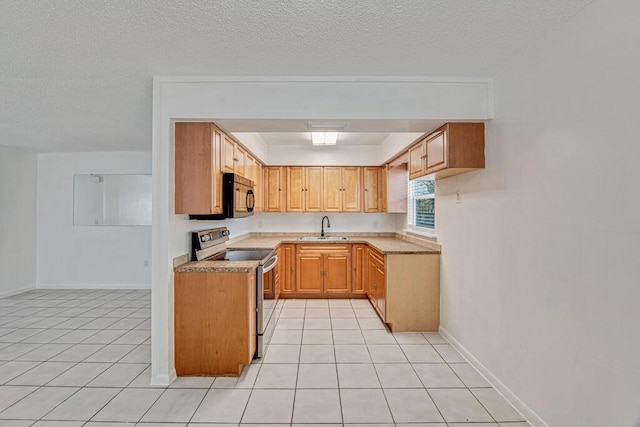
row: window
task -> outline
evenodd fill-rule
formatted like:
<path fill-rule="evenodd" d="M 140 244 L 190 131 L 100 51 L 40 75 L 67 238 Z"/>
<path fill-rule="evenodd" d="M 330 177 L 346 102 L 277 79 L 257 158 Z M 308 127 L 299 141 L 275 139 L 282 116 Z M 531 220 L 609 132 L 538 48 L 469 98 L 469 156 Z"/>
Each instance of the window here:
<path fill-rule="evenodd" d="M 415 180 L 410 180 L 408 186 L 408 211 L 407 220 L 409 227 L 415 230 L 430 233 L 435 232 L 435 182 L 431 179 L 417 179 Z"/>

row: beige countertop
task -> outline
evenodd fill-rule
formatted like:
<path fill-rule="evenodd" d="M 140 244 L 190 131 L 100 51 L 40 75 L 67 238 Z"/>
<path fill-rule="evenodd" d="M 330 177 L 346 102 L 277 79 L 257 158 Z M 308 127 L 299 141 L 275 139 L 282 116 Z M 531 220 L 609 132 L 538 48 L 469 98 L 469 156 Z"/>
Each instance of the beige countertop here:
<path fill-rule="evenodd" d="M 273 249 L 282 243 L 311 244 L 343 244 L 364 243 L 370 245 L 384 254 L 439 254 L 440 250 L 425 246 L 420 245 L 394 237 L 366 236 L 349 236 L 347 241 L 298 241 L 299 235 L 286 235 L 284 236 L 273 236 L 249 237 L 234 242 L 227 247 L 241 249 Z"/>
<path fill-rule="evenodd" d="M 186 263 L 174 268 L 174 272 L 247 272 L 255 271 L 259 263 L 258 261 L 210 261 L 202 260 L 204 261 L 194 261 Z"/>
<path fill-rule="evenodd" d="M 342 241 L 299 241 L 298 238 L 309 233 L 262 233 L 262 235 L 243 237 L 229 243 L 227 247 L 235 249 L 274 249 L 283 243 L 310 244 L 345 244 L 362 243 L 367 244 L 385 254 L 440 254 L 439 246 L 435 243 L 431 246 L 415 243 L 396 237 L 391 234 L 380 233 L 376 235 L 348 235 L 348 240 Z M 258 266 L 258 261 L 191 261 L 175 268 L 173 272 L 249 272 L 255 270 Z"/>

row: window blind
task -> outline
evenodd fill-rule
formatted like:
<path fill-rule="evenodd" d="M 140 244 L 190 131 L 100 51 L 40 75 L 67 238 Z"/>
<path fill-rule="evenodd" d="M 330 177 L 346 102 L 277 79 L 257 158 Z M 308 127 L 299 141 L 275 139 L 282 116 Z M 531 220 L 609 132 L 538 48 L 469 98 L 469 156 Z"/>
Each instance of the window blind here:
<path fill-rule="evenodd" d="M 417 227 L 431 229 L 435 229 L 435 182 L 432 180 L 415 180 L 409 181 L 408 194 L 408 224 Z"/>

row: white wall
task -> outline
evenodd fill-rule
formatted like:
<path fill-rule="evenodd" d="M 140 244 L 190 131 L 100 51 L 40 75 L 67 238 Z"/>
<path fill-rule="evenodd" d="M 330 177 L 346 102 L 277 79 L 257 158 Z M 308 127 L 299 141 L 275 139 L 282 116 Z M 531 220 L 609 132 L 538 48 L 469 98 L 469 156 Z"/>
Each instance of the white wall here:
<path fill-rule="evenodd" d="M 319 147 L 309 144 L 304 146 L 294 145 L 272 145 L 268 146 L 268 155 L 272 165 L 289 165 L 310 166 L 315 165 L 358 166 L 377 166 L 383 163 L 380 158 L 381 147 L 373 145 L 340 145 L 325 147 Z"/>
<path fill-rule="evenodd" d="M 73 226 L 73 194 L 74 174 L 151 174 L 151 152 L 96 152 L 90 153 L 38 153 L 38 201 L 37 216 L 38 244 L 37 287 L 121 288 L 149 288 L 151 284 L 151 267 L 144 265 L 145 260 L 151 262 L 151 226 Z"/>
<path fill-rule="evenodd" d="M 37 168 L 37 156 L 35 152 L 0 146 L 0 297 L 6 296 L 26 290 L 34 288 L 36 283 L 36 256 L 35 252 L 36 242 Z"/>
<path fill-rule="evenodd" d="M 592 4 L 537 48 L 524 53 L 495 79 L 495 119 L 487 124 L 486 169 L 437 182 L 437 235 L 442 247 L 442 327 L 534 412 L 532 422 L 562 427 L 640 426 L 640 231 L 638 119 L 640 115 L 640 25 L 640 3 L 633 0 L 600 1 Z M 455 191 L 461 190 L 462 203 L 455 204 Z"/>
<path fill-rule="evenodd" d="M 179 119 L 205 120 L 224 119 L 304 119 L 320 117 L 324 119 L 421 119 L 484 120 L 492 116 L 491 81 L 487 79 L 453 79 L 357 77 L 263 78 L 154 78 L 153 115 L 153 232 L 152 359 L 152 382 L 156 384 L 169 384 L 175 376 L 173 322 L 173 258 L 188 252 L 190 246 L 187 232 L 194 229 L 194 224 L 184 216 L 174 214 L 174 176 L 173 163 L 174 153 L 172 120 Z M 233 220 L 228 223 L 239 230 L 231 230 L 235 235 L 251 229 L 251 219 L 244 223 Z"/>
<path fill-rule="evenodd" d="M 396 232 L 396 214 L 374 213 L 330 213 L 262 213 L 256 214 L 253 218 L 254 227 L 253 231 L 260 232 L 315 232 L 319 233 L 321 229 L 321 221 L 324 215 L 329 216 L 331 227 L 324 230 L 332 233 L 341 232 Z"/>

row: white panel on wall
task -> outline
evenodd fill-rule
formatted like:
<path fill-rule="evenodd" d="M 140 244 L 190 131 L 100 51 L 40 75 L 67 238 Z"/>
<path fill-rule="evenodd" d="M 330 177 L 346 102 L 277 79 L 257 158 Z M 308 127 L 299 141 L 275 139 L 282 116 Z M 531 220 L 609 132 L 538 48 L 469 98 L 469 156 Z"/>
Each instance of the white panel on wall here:
<path fill-rule="evenodd" d="M 151 226 L 73 226 L 74 174 L 151 174 L 151 152 L 110 152 L 105 153 L 38 153 L 38 206 L 37 210 L 38 226 L 38 287 L 117 288 L 149 288 L 151 283 Z"/>
<path fill-rule="evenodd" d="M 34 288 L 36 283 L 36 216 L 37 194 L 37 153 L 30 151 L 0 146 L 0 298 L 26 290 Z"/>

